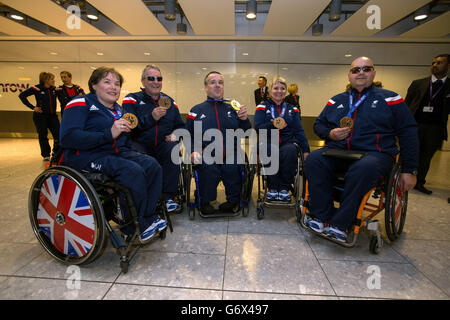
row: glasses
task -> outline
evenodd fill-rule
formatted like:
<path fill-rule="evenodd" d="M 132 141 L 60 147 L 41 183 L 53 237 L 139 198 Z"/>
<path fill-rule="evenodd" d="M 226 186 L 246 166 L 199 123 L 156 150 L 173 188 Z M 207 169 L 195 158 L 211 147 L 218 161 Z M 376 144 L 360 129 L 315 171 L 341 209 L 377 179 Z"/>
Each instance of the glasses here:
<path fill-rule="evenodd" d="M 361 67 L 354 67 L 350 69 L 350 71 L 352 74 L 356 74 L 360 73 L 361 69 L 364 72 L 370 72 L 375 69 L 374 68 L 373 66 L 365 66 Z"/>
<path fill-rule="evenodd" d="M 148 76 L 147 79 L 149 81 L 153 81 L 157 80 L 158 82 L 162 82 L 163 78 L 162 76 L 155 77 L 153 76 Z"/>

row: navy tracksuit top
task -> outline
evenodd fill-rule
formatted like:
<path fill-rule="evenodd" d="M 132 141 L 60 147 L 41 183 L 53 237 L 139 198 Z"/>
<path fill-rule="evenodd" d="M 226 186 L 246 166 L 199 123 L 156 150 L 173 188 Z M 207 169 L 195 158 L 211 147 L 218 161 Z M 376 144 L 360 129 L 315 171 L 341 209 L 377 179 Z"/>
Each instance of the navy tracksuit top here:
<path fill-rule="evenodd" d="M 271 111 L 273 109 L 275 118 L 280 116 L 280 112 L 282 114 L 283 104 L 286 108 L 285 113 L 283 117 L 287 124 L 287 127 L 279 131 L 279 143 L 282 144 L 287 142 L 294 143 L 294 142 L 298 143 L 303 153 L 310 152 L 310 148 L 300 121 L 298 114 L 298 108 L 289 103 L 285 102 L 281 105 L 278 105 L 270 99 L 263 102 L 256 107 L 255 116 L 255 129 L 268 129 L 266 130 L 276 129 L 270 120 L 273 118 Z M 270 142 L 270 130 L 267 136 Z"/>
<path fill-rule="evenodd" d="M 34 85 L 19 94 L 19 98 L 21 99 L 22 103 L 34 111 L 35 106 L 30 103 L 27 98 L 29 96 L 34 95 L 36 100 L 36 107 L 41 107 L 44 114 L 48 115 L 52 114 L 56 114 L 56 106 L 57 92 L 55 87 L 44 88 L 44 87 L 38 84 L 39 85 Z"/>
<path fill-rule="evenodd" d="M 223 155 L 226 156 L 226 129 L 242 129 L 245 131 L 251 128 L 251 124 L 249 119 L 244 120 L 240 120 L 237 115 L 237 111 L 233 109 L 229 103 L 222 99 L 214 99 L 208 97 L 206 101 L 195 106 L 189 112 L 186 123 L 186 129 L 191 133 L 191 148 L 190 152 L 194 151 L 194 139 L 202 139 L 202 150 L 214 141 L 203 141 L 202 138 L 206 130 L 211 129 L 218 129 L 222 132 L 221 143 L 224 151 Z M 201 121 L 202 125 L 202 137 L 198 137 L 194 137 L 194 121 Z M 237 145 L 235 141 L 234 146 L 236 151 Z"/>
<path fill-rule="evenodd" d="M 348 150 L 373 151 L 386 153 L 393 156 L 399 153 L 395 138 L 398 137 L 402 162 L 402 172 L 411 172 L 418 167 L 418 143 L 417 124 L 403 99 L 397 93 L 370 85 L 361 92 L 352 89 L 332 97 L 318 117 L 314 125 L 314 131 L 320 138 L 325 140 L 328 147 Z M 340 119 L 348 115 L 349 109 L 349 95 L 353 94 L 353 105 L 367 92 L 368 96 L 352 114 L 353 124 L 351 132 L 347 138 L 336 142 L 328 138 L 332 129 L 340 127 Z"/>
<path fill-rule="evenodd" d="M 132 139 L 143 145 L 150 150 L 155 150 L 158 145 L 165 141 L 165 137 L 170 134 L 175 130 L 179 128 L 183 128 L 185 125 L 181 117 L 178 106 L 172 98 L 161 92 L 159 97 L 168 97 L 171 101 L 171 105 L 167 111 L 166 115 L 162 117 L 157 121 L 153 118 L 152 113 L 155 108 L 158 107 L 158 101 L 153 100 L 143 89 L 142 91 L 128 94 L 122 101 L 122 105 L 125 111 L 134 114 L 138 117 L 138 127 L 132 131 Z"/>
<path fill-rule="evenodd" d="M 96 159 L 109 155 L 116 155 L 123 151 L 130 150 L 130 145 L 129 134 L 122 132 L 117 139 L 113 139 L 111 129 L 115 120 L 111 110 L 101 104 L 98 100 L 96 94 L 92 93 L 86 95 L 80 96 L 70 101 L 65 108 L 60 131 L 60 138 L 61 144 L 64 150 L 64 161 L 79 168 L 85 167 L 88 163 Z M 115 108 L 121 108 L 116 102 Z"/>

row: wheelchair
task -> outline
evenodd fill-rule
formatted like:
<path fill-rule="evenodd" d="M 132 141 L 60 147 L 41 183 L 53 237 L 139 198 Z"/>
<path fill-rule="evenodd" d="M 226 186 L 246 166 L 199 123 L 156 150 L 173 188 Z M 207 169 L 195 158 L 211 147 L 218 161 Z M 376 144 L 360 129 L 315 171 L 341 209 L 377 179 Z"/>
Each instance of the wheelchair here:
<path fill-rule="evenodd" d="M 232 213 L 215 213 L 210 215 L 206 215 L 201 212 L 201 207 L 198 172 L 198 165 L 185 164 L 185 176 L 184 174 L 186 202 L 188 209 L 189 219 L 194 221 L 196 212 L 203 218 L 235 217 L 240 215 L 240 211 L 243 217 L 247 217 L 249 213 L 249 207 L 252 191 L 255 172 L 255 167 L 249 163 L 247 155 L 245 155 L 245 163 L 241 172 L 241 182 L 242 184 L 239 205 L 240 209 Z M 191 201 L 191 182 L 193 178 L 195 186 L 193 203 Z"/>
<path fill-rule="evenodd" d="M 144 245 L 139 242 L 138 214 L 130 191 L 103 174 L 98 173 L 80 172 L 66 166 L 52 158 L 49 168 L 40 173 L 33 183 L 29 191 L 28 206 L 29 216 L 33 231 L 39 242 L 48 254 L 61 263 L 69 265 L 84 265 L 92 262 L 100 256 L 105 248 L 108 234 L 112 244 L 120 258 L 120 266 L 123 273 L 128 271 L 129 264 L 139 249 Z M 169 229 L 173 232 L 172 224 L 165 205 L 165 200 L 160 198 L 157 207 L 157 211 L 161 218 L 166 219 Z M 127 236 L 113 229 L 133 225 L 135 230 L 131 236 Z M 124 210 L 120 206 L 120 197 L 124 197 L 126 202 L 128 215 L 124 214 Z M 167 228 L 158 234 L 160 239 L 165 239 Z"/>
<path fill-rule="evenodd" d="M 385 242 L 382 236 L 381 227 L 379 221 L 374 217 L 384 210 L 384 220 L 386 235 L 390 241 L 395 241 L 402 233 L 406 218 L 407 205 L 408 199 L 408 192 L 402 192 L 399 185 L 401 172 L 401 163 L 398 156 L 389 174 L 385 179 L 366 193 L 360 203 L 353 225 L 348 233 L 347 242 L 341 242 L 329 236 L 325 233 L 320 233 L 313 230 L 306 223 L 312 218 L 309 212 L 308 194 L 308 181 L 306 180 L 305 188 L 302 194 L 297 220 L 303 228 L 313 233 L 342 246 L 348 248 L 354 247 L 358 237 L 362 230 L 366 229 L 370 235 L 369 249 L 371 253 L 378 254 L 381 250 Z M 335 202 L 339 202 L 341 193 L 344 185 L 344 173 L 338 172 L 334 174 L 333 193 L 333 198 Z M 352 160 L 356 160 L 365 153 L 339 150 L 337 157 Z M 363 211 L 368 213 L 363 216 Z M 369 202 L 372 199 L 376 200 Z"/>
<path fill-rule="evenodd" d="M 257 218 L 260 220 L 264 219 L 265 214 L 264 207 L 271 208 L 294 208 L 295 212 L 299 212 L 300 208 L 301 197 L 306 183 L 304 175 L 304 158 L 303 153 L 297 143 L 297 164 L 294 181 L 290 188 L 291 194 L 291 201 L 289 202 L 278 200 L 271 200 L 267 199 L 268 187 L 268 179 L 264 167 L 258 159 L 256 170 L 258 182 L 257 213 Z"/>

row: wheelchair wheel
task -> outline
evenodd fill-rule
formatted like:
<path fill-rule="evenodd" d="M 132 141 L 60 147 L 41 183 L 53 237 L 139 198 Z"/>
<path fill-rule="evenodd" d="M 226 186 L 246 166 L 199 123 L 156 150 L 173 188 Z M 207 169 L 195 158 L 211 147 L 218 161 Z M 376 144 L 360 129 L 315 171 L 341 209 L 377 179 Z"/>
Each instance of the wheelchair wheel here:
<path fill-rule="evenodd" d="M 261 206 L 259 206 L 255 209 L 257 209 L 257 216 L 258 220 L 262 220 L 264 217 L 264 208 Z"/>
<path fill-rule="evenodd" d="M 384 242 L 383 238 L 380 237 L 380 240 L 382 241 L 378 241 L 378 237 L 376 235 L 372 235 L 370 239 L 369 249 L 371 253 L 378 254 L 380 253 L 382 248 L 384 244 Z"/>
<path fill-rule="evenodd" d="M 390 241 L 394 241 L 402 232 L 406 218 L 408 194 L 407 192 L 402 192 L 399 185 L 400 179 L 401 170 L 400 166 L 397 162 L 391 172 L 389 179 L 386 192 L 385 211 L 385 220 L 386 232 L 388 237 Z"/>
<path fill-rule="evenodd" d="M 82 174 L 68 167 L 60 166 L 54 166 L 41 173 L 32 184 L 29 194 L 28 204 L 29 216 L 33 231 L 41 245 L 55 259 L 62 263 L 78 265 L 90 263 L 96 259 L 104 247 L 106 230 L 103 208 L 94 187 Z"/>

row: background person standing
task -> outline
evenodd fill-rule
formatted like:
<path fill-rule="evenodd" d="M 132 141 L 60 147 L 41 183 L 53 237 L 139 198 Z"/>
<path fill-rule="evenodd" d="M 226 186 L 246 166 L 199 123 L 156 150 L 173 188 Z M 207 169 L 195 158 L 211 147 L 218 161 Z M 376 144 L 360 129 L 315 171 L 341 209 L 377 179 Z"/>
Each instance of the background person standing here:
<path fill-rule="evenodd" d="M 441 147 L 443 140 L 447 140 L 448 136 L 447 127 L 448 115 L 450 112 L 450 82 L 447 78 L 448 68 L 448 54 L 441 54 L 434 58 L 431 65 L 431 76 L 413 81 L 408 89 L 405 101 L 413 114 L 418 124 L 419 146 L 419 163 L 416 190 L 426 194 L 432 194 L 431 190 L 425 188 L 426 178 L 432 158 L 437 150 Z"/>
<path fill-rule="evenodd" d="M 33 121 L 35 125 L 38 136 L 41 153 L 44 161 L 49 161 L 51 150 L 48 140 L 48 128 L 50 131 L 54 141 L 53 150 L 59 146 L 59 133 L 60 125 L 58 117 L 56 113 L 56 99 L 55 76 L 51 73 L 41 72 L 39 76 L 39 85 L 34 85 L 19 94 L 19 97 L 23 104 L 33 110 Z M 36 106 L 33 106 L 26 98 L 34 94 L 36 101 Z"/>
<path fill-rule="evenodd" d="M 259 88 L 254 91 L 255 103 L 256 107 L 257 106 L 262 102 L 267 100 L 269 96 L 268 91 L 267 84 L 267 80 L 264 76 L 260 76 L 258 79 L 258 84 Z"/>

